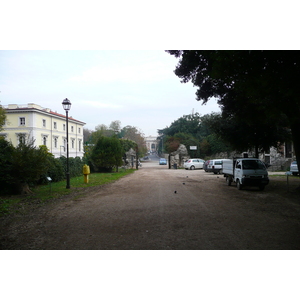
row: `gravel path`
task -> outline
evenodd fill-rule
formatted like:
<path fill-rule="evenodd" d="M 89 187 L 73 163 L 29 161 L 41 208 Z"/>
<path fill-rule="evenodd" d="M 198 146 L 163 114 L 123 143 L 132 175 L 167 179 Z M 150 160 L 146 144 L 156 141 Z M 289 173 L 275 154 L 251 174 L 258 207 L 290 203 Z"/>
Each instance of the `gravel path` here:
<path fill-rule="evenodd" d="M 271 181 L 264 191 L 253 188 L 238 191 L 234 185 L 228 187 L 223 176 L 206 173 L 202 170 L 189 171 L 169 169 L 165 166 L 159 166 L 157 162 L 147 162 L 135 173 L 122 178 L 116 182 L 95 188 L 88 189 L 85 195 L 77 195 L 58 203 L 47 205 L 26 215 L 2 219 L 0 245 L 2 249 L 300 249 L 300 209 L 299 194 L 291 191 L 287 191 L 285 177 L 271 177 Z M 290 190 L 299 182 L 299 178 L 290 178 Z"/>

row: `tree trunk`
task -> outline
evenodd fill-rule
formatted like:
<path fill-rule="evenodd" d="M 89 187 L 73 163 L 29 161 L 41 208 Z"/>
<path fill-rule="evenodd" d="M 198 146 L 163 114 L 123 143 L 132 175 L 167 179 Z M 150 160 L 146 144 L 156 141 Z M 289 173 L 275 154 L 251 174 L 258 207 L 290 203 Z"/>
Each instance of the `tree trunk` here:
<path fill-rule="evenodd" d="M 30 189 L 28 184 L 23 182 L 19 182 L 15 184 L 15 190 L 16 194 L 26 195 L 27 194 L 31 194 L 33 193 Z"/>
<path fill-rule="evenodd" d="M 293 141 L 294 151 L 294 156 L 296 157 L 298 169 L 299 171 L 300 165 L 300 120 L 298 120 L 294 122 L 291 125 L 292 137 Z M 300 184 L 299 187 L 296 189 L 300 190 Z"/>

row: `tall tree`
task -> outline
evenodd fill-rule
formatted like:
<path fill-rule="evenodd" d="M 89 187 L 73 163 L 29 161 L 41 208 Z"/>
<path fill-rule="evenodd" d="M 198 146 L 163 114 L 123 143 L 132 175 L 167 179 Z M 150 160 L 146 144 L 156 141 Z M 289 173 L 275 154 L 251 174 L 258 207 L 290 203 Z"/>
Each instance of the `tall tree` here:
<path fill-rule="evenodd" d="M 147 150 L 145 141 L 144 136 L 140 130 L 133 126 L 128 125 L 124 127 L 123 127 L 121 131 L 119 136 L 125 139 L 128 139 L 135 142 L 136 143 L 138 147 L 138 151 L 139 157 L 141 157 L 146 154 Z"/>
<path fill-rule="evenodd" d="M 162 139 L 164 139 L 163 143 L 167 146 L 168 141 L 167 141 L 169 137 L 173 137 L 181 143 L 185 145 L 191 157 L 203 157 L 222 152 L 226 152 L 230 151 L 229 147 L 219 138 L 215 134 L 212 129 L 212 122 L 215 118 L 214 114 L 207 115 L 201 116 L 197 113 L 189 115 L 185 115 L 176 120 L 172 122 L 170 126 L 165 128 L 161 130 L 160 134 L 164 134 L 159 137 L 161 147 L 162 143 Z M 190 146 L 197 146 L 197 151 L 194 150 L 190 151 Z"/>
<path fill-rule="evenodd" d="M 171 123 L 170 127 L 165 128 L 162 132 L 166 135 L 173 136 L 177 133 L 182 133 L 191 134 L 195 137 L 200 130 L 201 126 L 201 117 L 199 113 L 194 113 L 196 114 L 184 115 Z"/>
<path fill-rule="evenodd" d="M 118 134 L 121 130 L 121 122 L 122 121 L 117 120 L 113 121 L 110 123 L 109 130 L 111 130 L 114 134 Z"/>
<path fill-rule="evenodd" d="M 212 97 L 216 97 L 225 117 L 232 118 L 237 122 L 243 121 L 248 124 L 249 131 L 245 131 L 245 136 L 254 131 L 263 137 L 268 127 L 268 136 L 278 133 L 277 127 L 286 127 L 290 129 L 298 165 L 300 165 L 300 99 L 298 93 L 298 80 L 300 73 L 300 51 L 232 51 L 170 50 L 169 53 L 180 59 L 174 73 L 185 82 L 191 81 L 198 89 L 196 93 L 196 99 L 205 103 Z M 269 146 L 273 146 L 270 141 Z"/>
<path fill-rule="evenodd" d="M 122 165 L 123 148 L 119 140 L 115 137 L 110 137 L 100 136 L 92 150 L 91 159 L 95 167 L 103 171 L 111 171 L 115 167 Z"/>

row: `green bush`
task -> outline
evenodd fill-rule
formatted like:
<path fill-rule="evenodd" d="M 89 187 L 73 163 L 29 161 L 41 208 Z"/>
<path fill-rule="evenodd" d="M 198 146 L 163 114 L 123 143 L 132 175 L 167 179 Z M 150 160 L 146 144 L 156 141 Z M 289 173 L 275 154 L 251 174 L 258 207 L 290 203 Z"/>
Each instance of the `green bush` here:
<path fill-rule="evenodd" d="M 82 175 L 82 171 L 84 163 L 82 159 L 80 157 L 72 158 L 73 157 L 69 158 L 69 169 L 70 177 L 74 177 Z M 62 166 L 64 173 L 65 175 L 67 171 L 67 158 L 63 156 L 57 159 L 59 160 Z"/>
<path fill-rule="evenodd" d="M 12 173 L 12 158 L 14 149 L 12 145 L 3 138 L 0 138 L 0 193 L 3 194 L 7 194 L 11 192 L 12 188 L 11 184 L 13 180 Z"/>
<path fill-rule="evenodd" d="M 110 172 L 115 167 L 122 165 L 123 148 L 119 140 L 115 137 L 109 137 L 101 136 L 98 140 L 96 144 L 92 149 L 91 160 L 94 166 L 98 171 L 105 172 Z"/>
<path fill-rule="evenodd" d="M 33 146 L 33 143 L 21 144 L 14 148 L 11 143 L 0 137 L 0 194 L 25 193 L 30 193 L 30 188 L 38 184 L 45 184 L 48 182 L 47 177 L 51 177 L 52 182 L 58 182 L 64 180 L 66 177 L 66 173 L 67 159 L 64 157 L 56 158 L 43 146 L 37 148 Z M 69 163 L 70 177 L 74 177 L 82 175 L 83 160 L 77 156 L 76 158 L 69 158 Z"/>

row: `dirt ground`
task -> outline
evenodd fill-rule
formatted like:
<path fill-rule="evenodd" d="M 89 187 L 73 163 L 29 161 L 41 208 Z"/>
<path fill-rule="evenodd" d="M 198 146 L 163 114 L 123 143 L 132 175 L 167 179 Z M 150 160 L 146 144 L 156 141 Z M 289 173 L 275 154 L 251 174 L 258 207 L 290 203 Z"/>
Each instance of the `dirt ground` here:
<path fill-rule="evenodd" d="M 13 215 L 0 218 L 0 249 L 106 249 L 110 250 L 117 249 L 181 249 L 185 250 L 192 249 L 300 249 L 300 194 L 294 190 L 300 182 L 299 177 L 289 177 L 289 187 L 285 176 L 270 176 L 270 183 L 263 192 L 255 188 L 239 190 L 233 185 L 227 186 L 224 177 L 198 170 L 169 169 L 165 166 L 159 166 L 157 162 L 147 162 L 135 173 L 124 177 L 113 183 L 102 186 L 86 189 L 85 193 L 77 191 L 70 195 L 35 209 L 24 215 Z"/>

